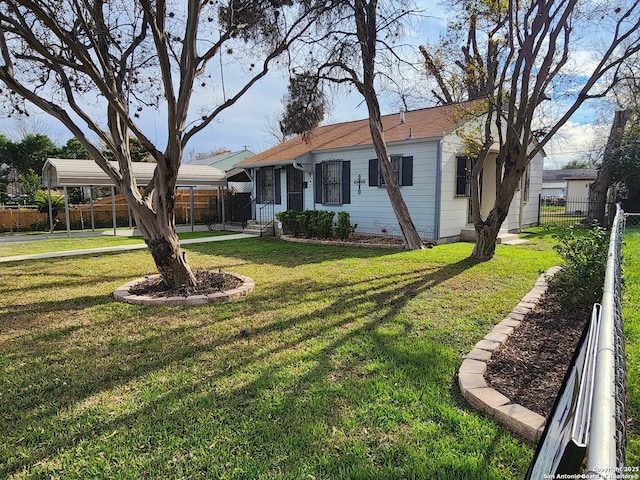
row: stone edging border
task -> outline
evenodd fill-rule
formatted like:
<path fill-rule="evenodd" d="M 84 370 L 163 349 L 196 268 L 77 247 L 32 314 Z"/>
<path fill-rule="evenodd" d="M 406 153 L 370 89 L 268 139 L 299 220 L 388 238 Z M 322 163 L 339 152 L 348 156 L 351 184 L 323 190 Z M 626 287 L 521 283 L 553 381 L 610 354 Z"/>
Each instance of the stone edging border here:
<path fill-rule="evenodd" d="M 540 438 L 544 430 L 546 418 L 518 404 L 512 403 L 510 399 L 495 390 L 488 385 L 484 376 L 493 351 L 499 347 L 520 324 L 524 318 L 538 303 L 548 288 L 546 278 L 555 274 L 561 267 L 552 267 L 544 274 L 539 276 L 533 288 L 508 315 L 487 334 L 465 357 L 458 371 L 458 382 L 462 394 L 471 406 L 493 417 L 509 429 L 527 440 L 536 443 Z"/>
<path fill-rule="evenodd" d="M 318 245 L 332 245 L 356 247 L 373 248 L 387 248 L 404 250 L 404 245 L 400 244 L 371 243 L 359 242 L 338 241 L 334 240 L 320 240 L 295 237 L 288 235 L 281 235 L 279 238 L 286 241 L 297 243 L 304 243 Z"/>
<path fill-rule="evenodd" d="M 114 298 L 118 301 L 131 304 L 142 305 L 165 306 L 184 306 L 201 305 L 209 303 L 221 303 L 236 300 L 249 294 L 255 287 L 254 281 L 248 277 L 233 273 L 233 275 L 242 281 L 242 285 L 236 288 L 228 290 L 205 295 L 176 296 L 172 297 L 153 297 L 145 295 L 135 295 L 130 292 L 130 288 L 147 279 L 147 277 L 137 279 L 127 283 L 118 288 L 114 292 Z M 154 278 L 160 275 L 148 276 L 148 278 Z"/>

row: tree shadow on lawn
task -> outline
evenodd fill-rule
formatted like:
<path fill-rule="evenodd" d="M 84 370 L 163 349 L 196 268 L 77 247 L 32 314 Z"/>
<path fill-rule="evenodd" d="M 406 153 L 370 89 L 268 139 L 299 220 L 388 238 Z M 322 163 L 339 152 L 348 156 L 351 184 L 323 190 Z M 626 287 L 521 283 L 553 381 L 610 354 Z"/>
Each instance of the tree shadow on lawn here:
<path fill-rule="evenodd" d="M 341 245 L 320 245 L 300 243 L 294 243 L 267 237 L 258 238 L 185 245 L 183 249 L 206 255 L 221 256 L 240 258 L 256 264 L 270 264 L 290 268 L 297 267 L 301 265 L 353 258 L 372 258 L 396 254 L 405 250 L 382 248 L 370 248 Z"/>
<path fill-rule="evenodd" d="M 11 432 L 4 443 L 17 442 L 24 447 L 24 457 L 10 458 L 3 452 L 0 473 L 8 475 L 46 463 L 83 444 L 87 463 L 96 465 L 111 442 L 122 446 L 110 460 L 112 464 L 129 461 L 141 476 L 151 467 L 153 476 L 178 474 L 181 470 L 218 475 L 233 470 L 268 475 L 278 471 L 289 472 L 287 478 L 301 477 L 305 471 L 334 478 L 395 472 L 413 476 L 426 473 L 426 478 L 442 478 L 461 467 L 469 478 L 484 478 L 492 452 L 479 446 L 472 465 L 434 465 L 432 471 L 423 470 L 435 460 L 416 456 L 428 444 L 437 449 L 444 440 L 453 452 L 462 441 L 460 432 L 449 432 L 448 414 L 429 406 L 420 407 L 422 395 L 450 396 L 450 380 L 459 361 L 455 349 L 425 339 L 408 340 L 390 326 L 410 299 L 473 267 L 473 261 L 465 260 L 439 268 L 425 268 L 378 278 L 372 288 L 369 281 L 330 283 L 309 279 L 302 286 L 298 280 L 277 283 L 277 288 L 263 291 L 234 306 L 240 317 L 227 326 L 216 323 L 216 306 L 203 307 L 190 324 L 184 317 L 170 328 L 146 334 L 143 325 L 155 321 L 156 308 L 137 308 L 139 328 L 114 325 L 102 341 L 70 348 L 64 335 L 79 333 L 71 326 L 60 330 L 61 336 L 41 337 L 35 346 L 29 339 L 18 339 L 2 349 L 16 362 L 33 363 L 34 373 L 8 388 L 3 396 L 5 432 Z M 134 406 L 114 415 L 101 415 L 92 408 L 92 398 L 102 396 L 107 402 L 125 395 Z M 319 294 L 328 300 L 298 314 L 287 313 L 296 291 L 306 297 Z M 274 313 L 261 324 L 243 326 L 242 318 L 255 319 L 269 306 Z M 159 387 L 152 387 L 150 378 L 161 373 L 169 378 Z M 437 442 L 423 431 L 426 425 L 440 435 Z M 418 398 L 410 401 L 394 399 L 395 394 Z M 287 299 L 283 304 L 273 304 L 274 296 Z M 140 390 L 158 390 L 143 398 Z M 149 443 L 141 452 L 136 442 Z M 461 414 L 454 422 L 466 422 L 465 415 Z M 129 451 L 131 459 L 116 458 Z M 496 433 L 484 427 L 485 437 Z M 417 428 L 409 427 L 407 421 L 416 422 Z M 417 412 L 405 411 L 408 404 Z M 201 321 L 208 314 L 212 322 Z"/>

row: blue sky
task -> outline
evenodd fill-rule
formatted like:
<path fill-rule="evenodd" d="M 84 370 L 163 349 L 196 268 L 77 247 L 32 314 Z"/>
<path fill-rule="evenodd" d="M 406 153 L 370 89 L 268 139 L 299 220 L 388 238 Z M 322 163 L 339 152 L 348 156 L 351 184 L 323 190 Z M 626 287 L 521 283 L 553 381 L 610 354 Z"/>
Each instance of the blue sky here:
<path fill-rule="evenodd" d="M 266 123 L 282 111 L 282 98 L 286 91 L 286 81 L 284 72 L 273 71 L 233 106 L 224 112 L 208 127 L 193 138 L 187 149 L 187 156 L 192 153 L 205 153 L 221 147 L 236 151 L 247 148 L 255 152 L 261 151 L 274 144 L 274 138 L 267 133 Z M 559 168 L 569 160 L 582 157 L 584 151 L 589 148 L 595 131 L 604 129 L 592 125 L 596 111 L 588 107 L 582 109 L 563 129 L 562 134 L 546 148 L 548 155 L 545 168 Z M 65 128 L 44 114 L 38 114 L 34 108 L 30 119 L 20 121 L 0 119 L 0 131 L 18 140 L 25 132 L 46 133 L 57 143 L 63 143 L 71 136 Z M 418 45 L 430 39 L 435 41 L 446 24 L 443 7 L 423 0 L 426 16 L 408 32 L 407 42 Z M 366 107 L 358 94 L 341 94 L 332 98 L 332 106 L 324 123 L 333 123 L 366 118 L 367 114 Z M 147 110 L 142 115 L 140 122 L 149 138 L 163 144 L 165 130 L 162 112 Z M 384 114 L 396 113 L 398 106 L 397 95 L 381 94 L 381 104 Z M 231 85 L 234 81 L 234 72 L 225 73 L 225 82 Z M 207 91 L 198 94 L 205 104 Z M 198 95 L 193 106 L 198 107 Z M 424 106 L 433 105 L 426 100 Z M 416 61 L 419 54 L 416 47 Z"/>

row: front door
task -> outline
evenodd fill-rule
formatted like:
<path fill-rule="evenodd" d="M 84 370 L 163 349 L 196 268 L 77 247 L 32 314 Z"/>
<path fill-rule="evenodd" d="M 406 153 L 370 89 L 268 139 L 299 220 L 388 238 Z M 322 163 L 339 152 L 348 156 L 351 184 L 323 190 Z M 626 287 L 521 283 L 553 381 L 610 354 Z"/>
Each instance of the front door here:
<path fill-rule="evenodd" d="M 291 210 L 302 211 L 304 207 L 303 197 L 304 193 L 303 171 L 294 168 L 292 164 L 286 167 L 287 183 L 287 209 Z"/>

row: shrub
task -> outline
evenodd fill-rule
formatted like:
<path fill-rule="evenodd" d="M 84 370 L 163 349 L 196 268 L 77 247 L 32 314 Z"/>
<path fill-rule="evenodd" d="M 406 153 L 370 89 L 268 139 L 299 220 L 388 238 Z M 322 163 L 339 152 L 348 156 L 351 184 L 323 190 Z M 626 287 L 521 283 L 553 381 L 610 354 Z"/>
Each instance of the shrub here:
<path fill-rule="evenodd" d="M 206 211 L 208 212 L 203 212 L 200 217 L 201 222 L 208 227 L 209 230 L 212 230 L 213 226 L 217 223 L 218 223 L 218 217 L 217 212 L 211 211 Z"/>
<path fill-rule="evenodd" d="M 348 212 L 339 212 L 337 220 L 335 227 L 335 232 L 336 236 L 342 240 L 346 240 L 355 230 L 357 228 L 357 224 L 352 225 L 350 222 L 350 216 Z"/>
<path fill-rule="evenodd" d="M 317 210 L 306 210 L 301 212 L 292 210 L 276 213 L 276 218 L 282 222 L 285 233 L 289 233 L 295 236 L 301 235 L 307 237 L 331 238 L 333 232 L 333 219 L 336 212 L 332 212 Z"/>
<path fill-rule="evenodd" d="M 291 234 L 297 237 L 301 232 L 300 223 L 298 218 L 299 212 L 295 210 L 288 210 L 276 213 L 276 218 L 281 222 L 283 226 L 283 230 L 285 234 Z"/>
<path fill-rule="evenodd" d="M 609 240 L 609 233 L 597 226 L 590 229 L 578 231 L 572 227 L 564 229 L 554 236 L 560 243 L 554 247 L 563 259 L 562 270 L 551 279 L 550 286 L 563 300 L 570 307 L 575 307 L 586 304 L 590 304 L 600 301 L 603 288 Z"/>

